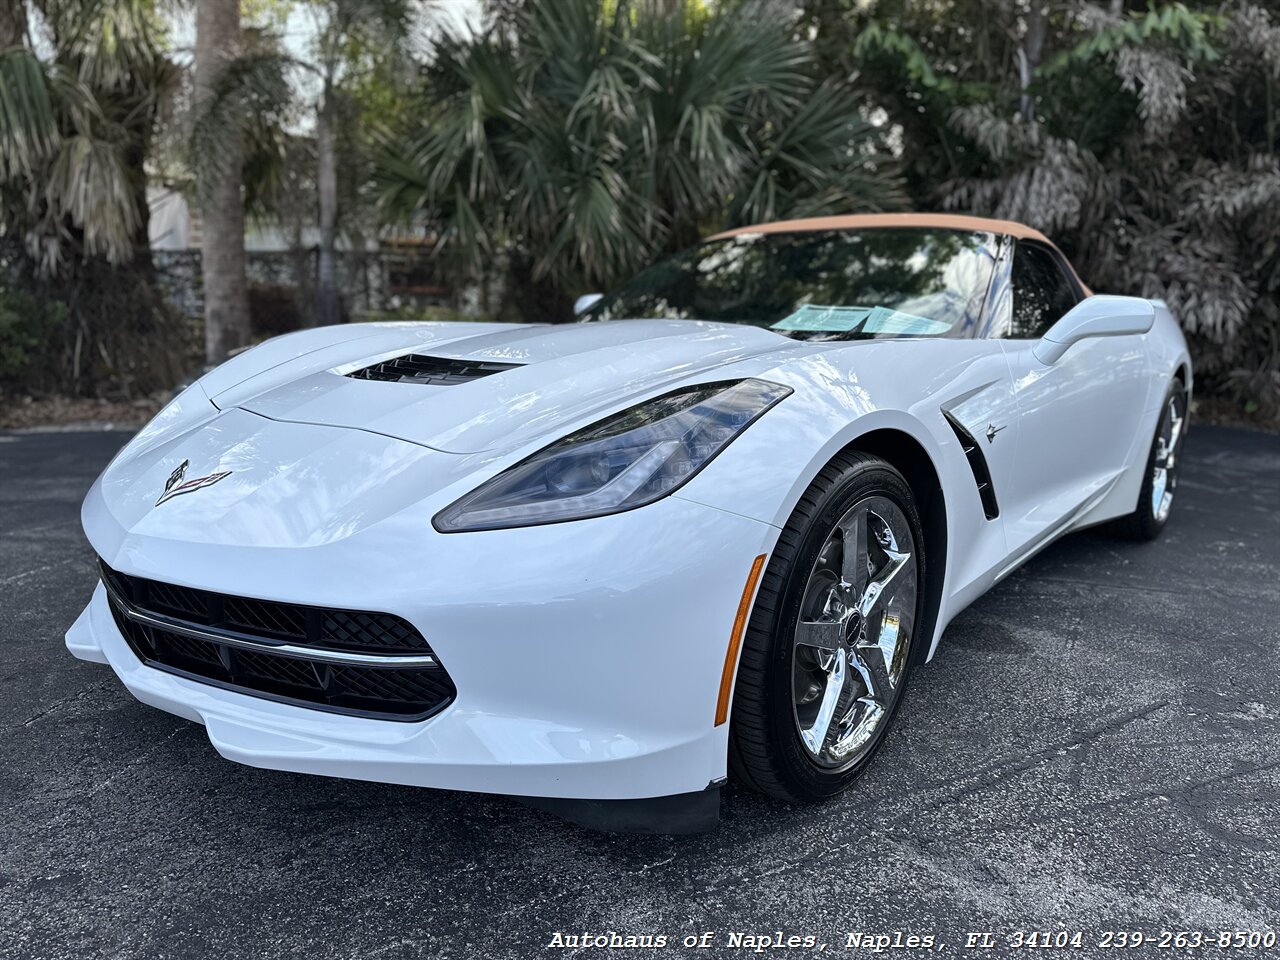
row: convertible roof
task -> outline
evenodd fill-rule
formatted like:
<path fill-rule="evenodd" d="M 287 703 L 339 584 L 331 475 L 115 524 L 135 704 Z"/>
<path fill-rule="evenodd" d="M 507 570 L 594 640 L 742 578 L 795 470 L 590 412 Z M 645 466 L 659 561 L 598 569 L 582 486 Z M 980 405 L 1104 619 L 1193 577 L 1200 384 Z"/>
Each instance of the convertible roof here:
<path fill-rule="evenodd" d="M 930 228 L 981 230 L 1052 244 L 1041 232 L 1017 222 L 961 215 L 926 213 L 893 213 L 820 217 L 773 222 L 738 228 L 718 234 L 710 239 L 717 239 L 744 234 L 798 232 L 826 230 L 846 230 L 872 228 Z"/>
<path fill-rule="evenodd" d="M 869 229 L 874 228 L 930 228 L 984 231 L 1042 243 L 1056 251 L 1062 262 L 1080 284 L 1086 295 L 1090 292 L 1075 273 L 1074 268 L 1049 239 L 1039 231 L 1018 222 L 963 215 L 928 213 L 893 213 L 821 217 L 772 222 L 733 229 L 708 238 L 714 240 L 747 234 Z"/>

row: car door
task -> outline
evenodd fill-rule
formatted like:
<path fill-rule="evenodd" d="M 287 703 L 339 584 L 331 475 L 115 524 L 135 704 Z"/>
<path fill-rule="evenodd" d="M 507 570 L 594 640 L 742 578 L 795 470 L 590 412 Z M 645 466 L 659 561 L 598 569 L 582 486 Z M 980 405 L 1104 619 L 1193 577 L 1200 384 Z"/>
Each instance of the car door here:
<path fill-rule="evenodd" d="M 1001 338 L 1009 365 L 1019 418 L 1015 467 L 1007 484 L 1005 530 L 1011 555 L 1019 556 L 1067 526 L 1082 508 L 1104 495 L 1129 462 L 1149 384 L 1146 353 L 1141 335 L 1087 339 L 1076 344 L 1053 364 L 1043 364 L 1032 353 L 1040 337 L 1081 299 L 1084 292 L 1063 266 L 1060 253 L 1045 245 L 1020 239 L 1012 246 L 1010 261 L 1002 265 L 994 332 Z"/>

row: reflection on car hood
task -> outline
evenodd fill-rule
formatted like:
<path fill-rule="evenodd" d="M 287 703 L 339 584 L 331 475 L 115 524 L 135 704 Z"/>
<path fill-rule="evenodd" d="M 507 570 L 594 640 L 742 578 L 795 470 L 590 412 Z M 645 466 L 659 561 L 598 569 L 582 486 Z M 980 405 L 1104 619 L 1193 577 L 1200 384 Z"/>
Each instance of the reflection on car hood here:
<path fill-rule="evenodd" d="M 739 360 L 798 347 L 797 343 L 767 330 L 746 326 L 688 321 L 640 320 L 558 326 L 477 324 L 370 324 L 330 329 L 336 342 L 326 342 L 313 330 L 301 351 L 295 343 L 282 360 L 278 353 L 253 351 L 207 378 L 203 385 L 218 408 L 238 407 L 275 420 L 357 428 L 453 453 L 473 453 L 514 447 L 598 411 L 604 414 L 664 386 Z M 444 385 L 357 378 L 347 374 L 405 355 L 515 365 L 494 374 Z"/>

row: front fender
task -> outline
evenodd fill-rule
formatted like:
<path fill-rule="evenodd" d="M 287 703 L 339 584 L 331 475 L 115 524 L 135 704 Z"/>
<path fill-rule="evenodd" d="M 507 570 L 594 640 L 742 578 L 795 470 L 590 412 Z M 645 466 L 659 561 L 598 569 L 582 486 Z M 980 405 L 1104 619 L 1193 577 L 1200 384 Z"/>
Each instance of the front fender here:
<path fill-rule="evenodd" d="M 793 417 L 779 416 L 769 429 L 743 435 L 716 459 L 714 474 L 709 467 L 677 492 L 677 497 L 712 506 L 783 528 L 804 493 L 822 470 L 840 451 L 856 445 L 858 438 L 885 428 L 907 434 L 923 448 L 937 470 L 943 455 L 939 440 L 916 416 L 896 410 L 871 410 L 843 423 L 836 415 L 829 421 L 803 416 L 796 406 Z"/>
<path fill-rule="evenodd" d="M 768 523 L 780 532 L 819 473 L 842 450 L 857 447 L 860 439 L 876 433 L 873 449 L 883 452 L 889 430 L 923 450 L 941 486 L 946 555 L 932 558 L 930 566 L 944 581 L 938 585 L 939 609 L 930 647 L 931 654 L 947 621 L 992 584 L 1008 558 L 1002 520 L 987 519 L 971 470 L 958 438 L 941 411 L 976 402 L 983 416 L 1016 424 L 1004 356 L 997 341 L 932 341 L 858 344 L 787 363 L 769 371 L 752 371 L 753 375 L 789 385 L 795 391 L 737 438 L 716 460 L 674 495 Z"/>

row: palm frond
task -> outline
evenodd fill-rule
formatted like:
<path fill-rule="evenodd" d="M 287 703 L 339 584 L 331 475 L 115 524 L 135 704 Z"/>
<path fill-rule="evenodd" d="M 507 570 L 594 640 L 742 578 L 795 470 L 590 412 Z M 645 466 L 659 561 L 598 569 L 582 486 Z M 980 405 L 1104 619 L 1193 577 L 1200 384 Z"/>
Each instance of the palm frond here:
<path fill-rule="evenodd" d="M 59 141 L 57 118 L 49 87 L 49 79 L 42 64 L 29 52 L 18 49 L 0 53 L 0 182 L 29 174 L 35 166 L 55 149 Z"/>
<path fill-rule="evenodd" d="M 205 100 L 196 113 L 192 124 L 189 151 L 190 161 L 198 184 L 210 184 L 227 172 L 228 153 L 220 147 L 231 137 L 243 139 L 250 164 L 262 179 L 249 185 L 251 194 L 263 194 L 270 190 L 268 179 L 279 173 L 278 164 L 284 160 L 283 144 L 285 122 L 295 94 L 288 74 L 298 68 L 295 58 L 276 50 L 261 49 L 248 52 L 228 60 Z"/>
<path fill-rule="evenodd" d="M 77 3 L 56 3 L 46 5 L 58 46 L 59 60 L 75 65 L 79 79 L 91 88 L 103 91 L 117 91 L 133 86 L 153 75 L 162 57 L 158 42 L 161 26 L 155 4 L 149 0 L 82 0 Z"/>
<path fill-rule="evenodd" d="M 121 145 L 84 134 L 75 134 L 63 140 L 52 165 L 45 192 L 49 208 L 63 212 L 82 230 L 85 253 L 115 262 L 124 261 L 131 252 L 140 221 L 133 175 Z"/>
<path fill-rule="evenodd" d="M 441 45 L 428 87 L 435 90 L 417 130 L 389 141 L 376 173 L 384 209 L 441 227 L 463 261 L 478 265 L 480 246 L 503 243 L 537 281 L 548 280 L 565 289 L 609 286 L 647 261 L 717 223 L 728 209 L 779 214 L 831 204 L 865 209 L 890 206 L 899 200 L 891 168 L 874 162 L 880 141 L 860 118 L 856 103 L 843 87 L 814 90 L 812 49 L 794 37 L 785 19 L 762 7 L 747 18 L 734 10 L 593 0 L 532 0 L 475 38 L 449 38 Z"/>
<path fill-rule="evenodd" d="M 744 178 L 749 185 L 735 196 L 729 212 L 730 223 L 741 224 L 771 220 L 785 215 L 796 216 L 874 211 L 898 208 L 906 202 L 894 166 L 885 150 L 878 149 L 878 134 L 862 116 L 857 102 L 848 90 L 829 82 L 822 84 L 784 124 L 752 143 L 752 160 Z"/>

